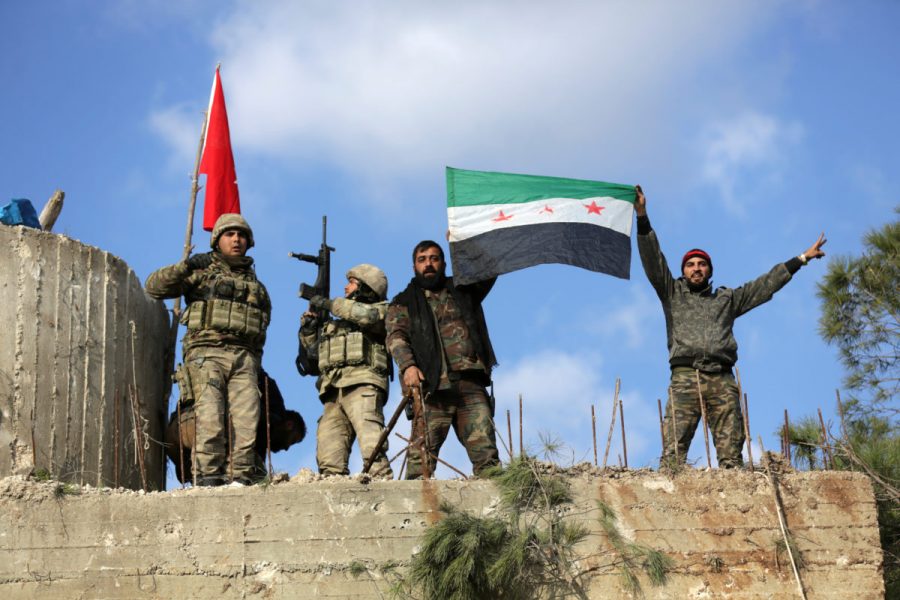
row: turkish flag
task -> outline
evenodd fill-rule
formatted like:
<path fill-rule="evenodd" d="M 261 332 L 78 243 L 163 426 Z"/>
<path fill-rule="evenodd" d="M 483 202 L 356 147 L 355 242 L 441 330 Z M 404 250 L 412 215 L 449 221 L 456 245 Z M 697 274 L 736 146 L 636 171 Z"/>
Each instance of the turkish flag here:
<path fill-rule="evenodd" d="M 203 227 L 206 231 L 211 231 L 220 215 L 226 213 L 240 213 L 240 205 L 235 166 L 232 151 L 226 107 L 218 67 L 214 79 L 207 119 L 207 124 L 199 172 L 207 175 L 206 184 Z"/>

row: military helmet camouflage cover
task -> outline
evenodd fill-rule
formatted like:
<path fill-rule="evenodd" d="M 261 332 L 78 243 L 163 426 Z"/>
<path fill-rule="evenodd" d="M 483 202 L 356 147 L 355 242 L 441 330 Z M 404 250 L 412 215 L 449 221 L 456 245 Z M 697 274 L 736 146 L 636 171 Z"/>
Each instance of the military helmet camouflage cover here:
<path fill-rule="evenodd" d="M 346 279 L 354 278 L 364 283 L 375 292 L 379 299 L 384 300 L 387 298 L 388 284 L 387 278 L 382 270 L 373 265 L 364 263 L 353 267 L 347 272 Z"/>
<path fill-rule="evenodd" d="M 253 234 L 249 225 L 242 215 L 235 213 L 223 213 L 216 221 L 211 234 L 210 247 L 216 251 L 219 238 L 226 230 L 233 229 L 237 229 L 243 231 L 246 235 L 248 239 L 248 249 L 254 246 Z"/>

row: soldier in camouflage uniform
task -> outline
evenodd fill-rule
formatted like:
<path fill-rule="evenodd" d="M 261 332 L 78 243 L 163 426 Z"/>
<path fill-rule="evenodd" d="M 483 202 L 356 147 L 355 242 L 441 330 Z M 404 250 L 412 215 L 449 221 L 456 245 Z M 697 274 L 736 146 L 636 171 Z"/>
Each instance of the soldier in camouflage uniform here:
<path fill-rule="evenodd" d="M 731 370 L 737 360 L 737 344 L 732 331 L 735 319 L 772 298 L 808 260 L 823 257 L 824 234 L 804 253 L 775 266 L 766 274 L 737 288 L 712 288 L 710 281 L 713 269 L 709 255 L 701 249 L 690 249 L 681 260 L 681 278 L 673 277 L 648 219 L 645 196 L 638 185 L 635 208 L 637 216 L 638 247 L 645 272 L 661 301 L 665 316 L 671 373 L 670 396 L 664 421 L 664 445 L 660 468 L 673 468 L 685 463 L 689 447 L 702 413 L 698 388 L 706 407 L 708 423 L 712 432 L 719 466 L 727 469 L 743 466 L 741 450 L 744 441 L 743 422 L 737 385 Z"/>
<path fill-rule="evenodd" d="M 183 343 L 183 364 L 176 373 L 184 402 L 194 401 L 196 416 L 196 440 L 192 460 L 196 486 L 214 486 L 226 484 L 229 479 L 245 485 L 254 479 L 256 462 L 254 449 L 259 415 L 258 373 L 271 311 L 271 302 L 265 287 L 256 277 L 252 258 L 245 255 L 254 242 L 251 228 L 239 214 L 223 214 L 217 220 L 211 234 L 211 252 L 194 255 L 184 261 L 160 269 L 149 276 L 145 286 L 151 296 L 161 299 L 184 295 L 187 306 L 179 321 L 188 328 Z M 227 431 L 231 431 L 231 455 L 228 455 Z"/>
<path fill-rule="evenodd" d="M 258 385 L 260 392 L 260 415 L 257 429 L 255 450 L 257 467 L 254 474 L 257 480 L 262 480 L 267 473 L 267 454 L 269 450 L 273 453 L 287 450 L 304 439 L 306 435 L 306 426 L 301 414 L 286 408 L 284 399 L 276 382 L 265 370 L 260 368 Z M 172 462 L 177 479 L 183 483 L 192 478 L 191 451 L 195 437 L 195 425 L 194 402 L 180 402 L 180 406 L 171 413 L 165 432 L 166 454 Z M 266 415 L 267 403 L 269 411 L 268 419 Z M 179 457 L 179 450 L 184 454 Z M 182 465 L 185 473 L 181 473 Z M 264 398 L 267 391 L 268 399 Z"/>
<path fill-rule="evenodd" d="M 389 360 L 385 346 L 385 324 L 388 282 L 382 270 L 370 264 L 361 264 L 348 271 L 344 298 L 327 299 L 316 295 L 310 299 L 310 309 L 327 310 L 337 318 L 319 324 L 315 312 L 307 311 L 301 319 L 300 342 L 308 354 L 318 344 L 318 369 L 321 375 L 316 382 L 323 408 L 317 431 L 317 461 L 319 472 L 325 475 L 347 475 L 349 456 L 354 439 L 358 436 L 360 449 L 364 462 L 371 456 L 384 428 L 383 408 L 388 394 Z M 378 477 L 393 479 L 393 473 L 385 455 L 387 443 L 378 455 L 369 472 Z"/>
<path fill-rule="evenodd" d="M 490 384 L 492 368 L 496 363 L 481 305 L 483 300 L 494 285 L 496 278 L 466 286 L 455 286 L 451 278 L 445 276 L 445 263 L 442 249 L 434 241 L 422 241 L 413 250 L 414 277 L 407 288 L 392 300 L 387 318 L 388 347 L 400 369 L 404 391 L 422 385 L 425 395 L 424 409 L 429 454 L 437 456 L 451 426 L 467 452 L 476 475 L 499 462 L 492 417 L 494 408 L 485 387 Z M 422 478 L 423 464 L 418 451 L 414 446 L 409 453 L 407 479 Z M 434 473 L 435 461 L 429 456 L 429 472 Z M 413 439 L 421 433 L 413 431 Z"/>

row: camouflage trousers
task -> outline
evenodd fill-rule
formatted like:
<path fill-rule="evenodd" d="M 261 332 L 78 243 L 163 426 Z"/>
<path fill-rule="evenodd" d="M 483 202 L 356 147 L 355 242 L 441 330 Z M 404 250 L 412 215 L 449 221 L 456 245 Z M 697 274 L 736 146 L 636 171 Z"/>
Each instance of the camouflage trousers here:
<path fill-rule="evenodd" d="M 732 373 L 728 371 L 723 373 L 709 373 L 699 372 L 700 388 L 706 409 L 708 423 L 715 446 L 717 460 L 720 468 L 733 468 L 743 466 L 742 447 L 745 440 L 738 388 Z M 667 404 L 663 435 L 664 445 L 660 466 L 669 467 L 685 464 L 689 448 L 696 429 L 702 418 L 696 370 L 685 367 L 676 367 L 672 372 L 670 387 L 670 399 Z"/>
<path fill-rule="evenodd" d="M 318 422 L 316 458 L 319 472 L 326 475 L 349 475 L 348 463 L 350 453 L 354 440 L 358 437 L 360 450 L 363 461 L 367 460 L 374 450 L 384 427 L 383 407 L 385 402 L 385 392 L 376 386 L 365 384 L 361 384 L 344 388 L 330 389 L 323 398 L 323 413 Z M 378 455 L 369 472 L 375 476 L 389 479 L 393 479 L 393 473 L 386 457 L 387 442 L 384 443 L 385 449 Z"/>
<path fill-rule="evenodd" d="M 214 477 L 252 480 L 256 466 L 255 442 L 259 418 L 259 398 L 258 373 L 261 358 L 248 350 L 232 346 L 218 347 L 194 347 L 184 356 L 184 365 L 187 370 L 194 399 L 196 422 L 196 436 L 192 458 L 193 472 L 197 478 L 210 478 Z"/>
<path fill-rule="evenodd" d="M 460 380 L 452 384 L 452 388 L 435 392 L 424 404 L 425 420 L 427 427 L 428 452 L 432 455 L 428 457 L 428 465 L 429 473 L 434 473 L 436 462 L 432 456 L 437 456 L 452 426 L 458 439 L 467 451 L 475 476 L 479 475 L 486 468 L 499 464 L 499 456 L 491 417 L 489 401 L 485 388 L 480 384 L 465 380 Z M 409 450 L 406 479 L 420 479 L 423 475 L 423 467 L 419 449 L 415 445 Z M 411 439 L 415 440 L 421 436 L 414 426 Z"/>

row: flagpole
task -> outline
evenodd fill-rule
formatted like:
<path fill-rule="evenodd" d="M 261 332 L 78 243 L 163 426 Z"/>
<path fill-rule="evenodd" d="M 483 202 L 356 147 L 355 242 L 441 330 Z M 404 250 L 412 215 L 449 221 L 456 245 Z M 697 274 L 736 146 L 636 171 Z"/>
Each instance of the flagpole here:
<path fill-rule="evenodd" d="M 188 210 L 184 244 L 182 256 L 182 260 L 186 260 L 189 257 L 192 246 L 192 238 L 193 224 L 195 212 L 196 200 L 200 188 L 199 183 L 199 171 L 202 152 L 204 146 L 208 117 L 208 112 L 205 111 L 201 133 L 196 156 L 195 167 L 192 178 L 191 193 Z M 180 296 L 175 299 L 173 309 L 176 320 L 180 315 L 180 308 L 181 298 Z"/>

